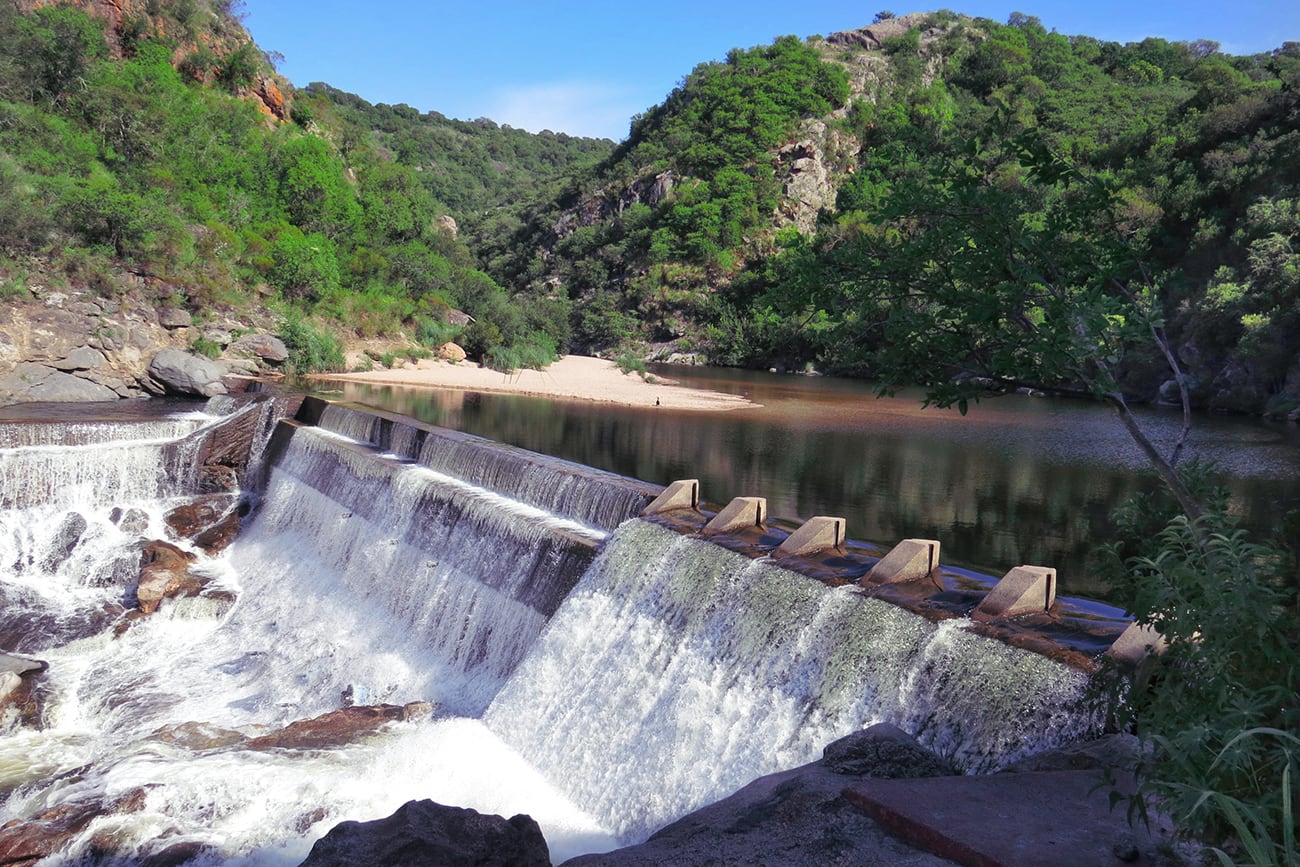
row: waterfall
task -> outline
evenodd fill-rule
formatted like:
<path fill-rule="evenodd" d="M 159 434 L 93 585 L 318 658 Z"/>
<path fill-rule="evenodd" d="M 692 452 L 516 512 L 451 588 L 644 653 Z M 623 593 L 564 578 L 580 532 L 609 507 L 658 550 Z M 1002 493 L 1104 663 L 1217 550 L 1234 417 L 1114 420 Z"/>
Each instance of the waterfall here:
<path fill-rule="evenodd" d="M 395 420 L 348 407 L 330 405 L 323 410 L 320 426 L 346 437 L 371 444 L 403 458 L 414 459 L 429 468 L 579 522 L 606 530 L 637 514 L 657 495 L 657 490 L 644 483 L 557 458 L 497 443 L 477 436 L 449 430 L 416 426 L 408 420 Z"/>
<path fill-rule="evenodd" d="M 988 771 L 1027 753 L 1082 736 L 1094 728 L 1097 720 L 1078 711 L 1086 678 L 1068 667 L 966 631 L 956 619 L 936 624 L 847 587 L 834 589 L 761 560 L 756 561 L 648 522 L 632 520 L 619 529 L 551 622 L 537 646 L 484 716 L 488 725 L 624 839 L 639 840 L 671 819 L 729 793 L 755 777 L 813 760 L 827 742 L 877 721 L 893 722 L 969 771 Z"/>
<path fill-rule="evenodd" d="M 360 636 L 379 632 L 427 669 L 420 685 L 403 699 L 434 698 L 449 712 L 477 717 L 512 671 L 592 558 L 590 546 L 605 534 L 416 465 L 383 459 L 334 434 L 300 427 L 275 467 L 259 514 L 231 555 L 234 571 L 276 586 L 276 599 L 288 599 L 274 617 L 300 618 L 293 607 L 319 611 L 301 631 L 312 632 L 315 624 L 328 624 L 328 632 Z M 381 696 L 393 675 L 371 670 L 363 654 L 353 650 L 351 665 L 323 667 L 316 677 L 298 672 L 266 699 L 289 704 L 299 716 L 329 708 L 342 689 L 359 679 Z M 308 655 L 341 657 L 324 633 Z"/>
<path fill-rule="evenodd" d="M 813 760 L 827 742 L 876 721 L 891 721 L 972 773 L 992 770 L 1027 753 L 1089 733 L 1098 721 L 1081 703 L 1084 674 L 967 630 L 964 619 L 934 623 L 845 586 L 837 588 L 630 516 L 641 508 L 653 486 L 460 434 L 341 407 L 329 407 L 320 426 L 283 422 L 265 453 L 266 480 L 255 511 L 229 549 L 192 567 L 238 598 L 234 605 L 177 599 L 114 635 L 144 539 L 165 537 L 162 518 L 173 496 L 192 492 L 192 456 L 204 441 L 210 415 L 39 433 L 0 424 L 0 645 L 47 659 L 50 706 L 45 730 L 17 729 L 0 718 L 0 823 L 145 788 L 138 811 L 103 817 L 56 858 L 87 864 L 94 839 L 112 839 L 125 862 L 156 855 L 170 840 L 205 842 L 217 863 L 263 867 L 295 863 L 337 821 L 382 818 L 406 800 L 429 797 L 503 815 L 527 811 L 541 822 L 556 859 L 631 842 L 760 775 Z M 329 750 L 257 752 L 228 741 L 340 708 L 346 691 L 368 703 L 430 701 L 434 720 L 399 723 L 380 735 Z M 243 408 L 225 418 L 260 433 L 275 420 L 269 409 Z M 185 745 L 165 735 L 180 725 L 216 733 L 212 744 Z"/>

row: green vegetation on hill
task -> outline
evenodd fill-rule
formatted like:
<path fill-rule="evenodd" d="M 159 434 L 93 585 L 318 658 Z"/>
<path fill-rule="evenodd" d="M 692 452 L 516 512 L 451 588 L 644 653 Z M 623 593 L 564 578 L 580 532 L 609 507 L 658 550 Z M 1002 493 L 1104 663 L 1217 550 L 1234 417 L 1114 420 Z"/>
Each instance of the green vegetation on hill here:
<path fill-rule="evenodd" d="M 484 272 L 442 217 L 454 190 L 462 207 L 484 209 L 513 184 L 525 189 L 549 160 L 554 173 L 588 149 L 605 152 L 607 143 L 502 130 L 446 123 L 439 128 L 461 137 L 463 162 L 442 153 L 406 166 L 385 147 L 386 133 L 369 125 L 386 110 L 351 107 L 334 118 L 324 97 L 305 97 L 289 107 L 296 124 L 269 119 L 248 96 L 258 82 L 273 80 L 274 72 L 221 1 L 182 3 L 149 3 L 144 17 L 126 18 L 116 33 L 74 6 L 51 6 L 26 15 L 0 4 L 0 243 L 13 259 L 36 257 L 52 278 L 109 294 L 125 290 L 123 271 L 143 278 L 164 303 L 188 307 L 201 317 L 270 300 L 291 322 L 314 316 L 321 332 L 364 337 L 404 335 L 433 346 L 455 337 L 475 356 L 499 365 L 544 364 L 568 343 L 567 308 L 561 298 L 513 297 Z M 485 165 L 481 156 L 506 151 L 500 163 L 520 166 L 504 180 L 496 162 Z M 451 325 L 452 309 L 470 314 L 468 326 Z M 5 279 L 7 295 L 22 297 L 21 281 Z M 18 276 L 25 266 L 4 265 L 5 278 Z M 339 360 L 337 351 L 316 357 Z"/>

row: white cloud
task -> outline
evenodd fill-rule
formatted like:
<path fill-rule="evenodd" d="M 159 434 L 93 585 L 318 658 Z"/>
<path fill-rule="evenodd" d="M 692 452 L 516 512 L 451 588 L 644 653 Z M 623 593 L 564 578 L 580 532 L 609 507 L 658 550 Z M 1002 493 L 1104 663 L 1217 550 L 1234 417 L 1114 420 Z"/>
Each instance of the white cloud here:
<path fill-rule="evenodd" d="M 609 138 L 618 141 L 626 137 L 632 115 L 644 109 L 631 89 L 624 86 L 591 82 L 559 82 L 501 88 L 497 92 L 486 116 L 496 122 L 536 133 L 547 129 L 572 135 Z"/>

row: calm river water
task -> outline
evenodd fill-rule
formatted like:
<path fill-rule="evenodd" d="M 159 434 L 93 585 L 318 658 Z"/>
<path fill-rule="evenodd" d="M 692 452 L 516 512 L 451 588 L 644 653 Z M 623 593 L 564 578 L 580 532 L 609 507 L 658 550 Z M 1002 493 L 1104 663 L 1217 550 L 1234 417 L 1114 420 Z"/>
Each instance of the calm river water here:
<path fill-rule="evenodd" d="M 983 401 L 962 418 L 955 410 L 921 409 L 919 397 L 878 398 L 864 382 L 712 369 L 674 367 L 655 371 L 685 384 L 745 395 L 764 405 L 758 409 L 718 413 L 682 412 L 468 392 L 345 384 L 344 398 L 659 484 L 682 478 L 700 478 L 703 499 L 720 507 L 735 496 L 766 496 L 770 515 L 797 521 L 819 514 L 846 517 L 849 537 L 888 545 L 904 537 L 941 539 L 944 561 L 997 574 L 1022 563 L 1057 566 L 1064 593 L 1101 596 L 1105 589 L 1087 575 L 1088 552 L 1109 537 L 1111 510 L 1130 494 L 1153 483 L 1141 454 L 1108 408 L 1080 402 L 1009 396 Z M 1295 425 L 1225 417 L 1198 417 L 1189 454 L 1216 461 L 1233 493 L 1233 507 L 1248 526 L 1261 531 L 1275 526 L 1288 509 L 1300 508 L 1300 432 Z M 1173 441 L 1181 418 L 1176 412 L 1143 411 L 1143 421 L 1158 439 Z"/>

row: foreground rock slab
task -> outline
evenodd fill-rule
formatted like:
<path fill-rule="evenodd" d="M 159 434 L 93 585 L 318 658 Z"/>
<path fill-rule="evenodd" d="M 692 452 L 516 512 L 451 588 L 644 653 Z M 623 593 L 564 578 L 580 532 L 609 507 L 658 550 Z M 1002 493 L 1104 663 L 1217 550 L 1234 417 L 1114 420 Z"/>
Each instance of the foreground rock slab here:
<path fill-rule="evenodd" d="M 602 854 L 586 855 L 564 862 L 564 867 L 652 867 L 710 865 L 717 867 L 775 867 L 813 865 L 889 865 L 893 867 L 950 867 L 954 862 L 920 850 L 895 837 L 842 796 L 846 787 L 868 778 L 905 777 L 953 772 L 938 758 L 893 726 L 882 724 L 850 735 L 827 746 L 822 760 L 757 779 L 725 799 L 702 808 L 660 830 L 642 844 Z"/>
<path fill-rule="evenodd" d="M 1161 838 L 1127 825 L 1123 804 L 1111 809 L 1102 773 L 1095 770 L 1000 773 L 981 777 L 880 780 L 856 784 L 845 790 L 845 797 L 869 816 L 913 845 L 971 867 L 1121 867 L 1125 865 L 1164 865 Z"/>
<path fill-rule="evenodd" d="M 473 810 L 441 805 L 429 800 L 407 802 L 388 818 L 369 822 L 347 821 L 339 824 L 316 843 L 301 867 L 550 867 L 549 850 L 537 822 L 527 815 L 516 815 L 508 820 L 496 815 L 484 815 Z"/>

